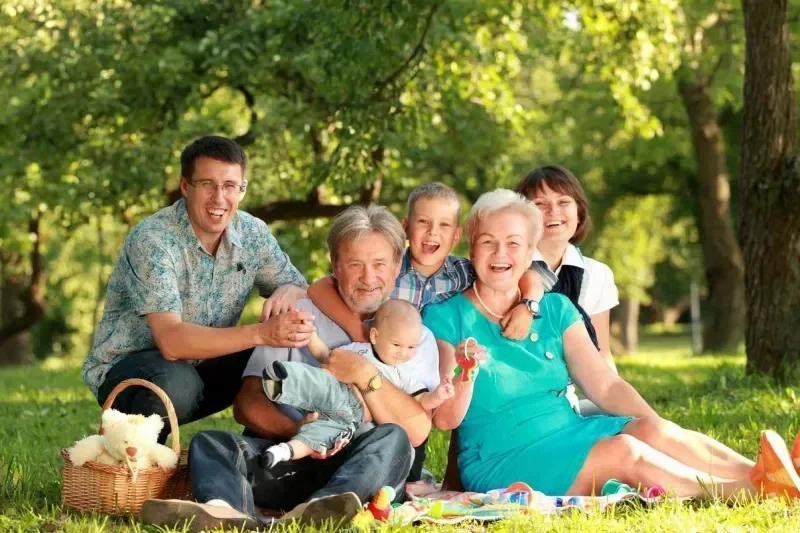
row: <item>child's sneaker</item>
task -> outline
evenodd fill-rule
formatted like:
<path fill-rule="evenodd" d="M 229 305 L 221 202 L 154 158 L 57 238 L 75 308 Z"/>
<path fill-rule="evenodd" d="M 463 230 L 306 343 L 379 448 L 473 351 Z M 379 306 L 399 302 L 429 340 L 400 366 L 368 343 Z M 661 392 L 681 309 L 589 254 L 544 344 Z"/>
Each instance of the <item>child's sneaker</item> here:
<path fill-rule="evenodd" d="M 750 479 L 757 490 L 764 495 L 794 498 L 800 499 L 800 477 L 795 470 L 791 457 L 784 441 L 777 433 L 771 430 L 761 431 L 759 453 L 755 466 L 750 473 Z"/>

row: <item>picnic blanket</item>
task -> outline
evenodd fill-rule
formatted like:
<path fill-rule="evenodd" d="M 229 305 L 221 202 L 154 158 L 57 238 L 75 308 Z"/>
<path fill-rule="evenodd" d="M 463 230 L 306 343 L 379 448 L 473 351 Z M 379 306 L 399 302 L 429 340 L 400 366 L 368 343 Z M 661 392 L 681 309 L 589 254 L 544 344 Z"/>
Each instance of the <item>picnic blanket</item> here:
<path fill-rule="evenodd" d="M 441 485 L 428 482 L 416 482 L 407 484 L 406 491 L 410 500 L 393 509 L 390 522 L 400 525 L 423 522 L 451 524 L 469 520 L 485 522 L 498 520 L 520 514 L 537 514 L 550 515 L 573 511 L 590 512 L 602 511 L 621 502 L 637 502 L 643 505 L 651 505 L 665 498 L 661 497 L 646 498 L 636 493 L 617 494 L 606 496 L 585 497 L 575 496 L 548 496 L 532 489 L 524 483 L 515 483 L 503 489 L 494 490 L 487 493 L 442 491 Z"/>

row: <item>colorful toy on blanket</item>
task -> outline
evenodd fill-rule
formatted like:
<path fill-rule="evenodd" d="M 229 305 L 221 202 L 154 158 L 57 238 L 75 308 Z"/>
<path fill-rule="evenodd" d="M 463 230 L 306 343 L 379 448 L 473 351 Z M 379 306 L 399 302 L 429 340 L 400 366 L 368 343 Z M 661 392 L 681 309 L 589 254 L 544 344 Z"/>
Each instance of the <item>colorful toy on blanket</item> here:
<path fill-rule="evenodd" d="M 651 499 L 658 498 L 666 496 L 666 492 L 664 488 L 658 485 L 654 485 L 642 491 L 641 494 L 642 498 Z"/>
<path fill-rule="evenodd" d="M 609 479 L 603 486 L 601 490 L 601 496 L 609 496 L 616 495 L 625 496 L 629 494 L 634 495 L 638 495 L 648 500 L 665 496 L 666 492 L 664 488 L 658 485 L 654 485 L 639 491 L 615 479 Z"/>
<path fill-rule="evenodd" d="M 458 365 L 454 372 L 455 376 L 460 376 L 460 382 L 473 382 L 477 376 L 479 369 L 479 360 L 467 353 L 467 348 L 471 340 L 477 346 L 477 342 L 474 338 L 470 337 L 465 341 L 463 353 L 456 353 L 456 361 Z"/>
<path fill-rule="evenodd" d="M 601 495 L 604 496 L 620 495 L 635 494 L 633 495 L 639 494 L 637 490 L 618 480 L 613 478 L 606 481 L 601 490 Z"/>
<path fill-rule="evenodd" d="M 395 498 L 396 494 L 394 489 L 389 486 L 383 486 L 376 494 L 371 501 L 367 504 L 366 508 L 376 520 L 387 522 L 389 520 L 392 509 L 392 502 Z"/>

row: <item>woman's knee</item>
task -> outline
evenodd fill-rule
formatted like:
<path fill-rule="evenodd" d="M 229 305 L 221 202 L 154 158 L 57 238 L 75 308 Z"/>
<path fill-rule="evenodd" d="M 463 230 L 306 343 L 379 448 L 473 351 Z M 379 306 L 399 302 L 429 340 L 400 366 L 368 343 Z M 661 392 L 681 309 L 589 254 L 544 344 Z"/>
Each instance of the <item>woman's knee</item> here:
<path fill-rule="evenodd" d="M 643 442 L 634 436 L 626 434 L 619 434 L 606 439 L 607 449 L 603 450 L 602 454 L 608 461 L 618 465 L 625 471 L 628 466 L 638 464 L 642 458 L 645 446 Z"/>
<path fill-rule="evenodd" d="M 626 433 L 628 433 L 637 439 L 653 447 L 658 449 L 660 444 L 671 433 L 673 433 L 678 426 L 657 416 L 643 417 L 636 420 L 626 427 Z"/>

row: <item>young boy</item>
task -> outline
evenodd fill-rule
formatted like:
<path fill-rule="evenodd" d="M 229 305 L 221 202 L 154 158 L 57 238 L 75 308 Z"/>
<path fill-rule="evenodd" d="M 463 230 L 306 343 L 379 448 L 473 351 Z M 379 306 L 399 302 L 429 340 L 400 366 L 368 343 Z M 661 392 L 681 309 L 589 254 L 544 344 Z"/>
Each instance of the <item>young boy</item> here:
<path fill-rule="evenodd" d="M 410 302 L 420 311 L 428 304 L 443 301 L 469 288 L 475 280 L 475 271 L 467 258 L 449 255 L 461 237 L 460 216 L 461 205 L 458 194 L 451 188 L 436 181 L 416 187 L 408 196 L 408 216 L 402 220 L 409 244 L 403 256 L 401 269 L 396 281 L 392 297 Z M 330 275 L 314 283 L 308 290 L 308 295 L 321 312 L 339 324 L 354 341 L 367 339 L 365 329 L 359 317 L 351 311 L 337 295 L 335 281 Z M 501 322 L 505 337 L 521 340 L 528 334 L 543 293 L 541 279 L 537 273 L 529 270 L 520 281 L 521 301 Z"/>
<path fill-rule="evenodd" d="M 328 371 L 298 362 L 274 362 L 263 371 L 263 386 L 265 393 L 270 400 L 310 412 L 318 412 L 321 416 L 315 421 L 302 425 L 293 439 L 268 448 L 261 454 L 262 467 L 270 468 L 282 461 L 301 459 L 315 451 L 323 453 L 332 448 L 338 439 L 352 437 L 360 423 L 372 421 L 372 417 L 359 389 L 338 382 Z M 352 343 L 341 348 L 359 353 L 370 360 L 380 373 L 364 394 L 379 389 L 384 378 L 415 398 L 429 414 L 455 393 L 450 378 L 445 378 L 433 392 L 428 392 L 424 385 L 403 365 L 414 357 L 422 326 L 420 314 L 412 304 L 401 300 L 391 299 L 381 304 L 369 333 L 370 343 Z M 325 363 L 329 348 L 315 335 L 308 347 L 319 363 Z"/>

